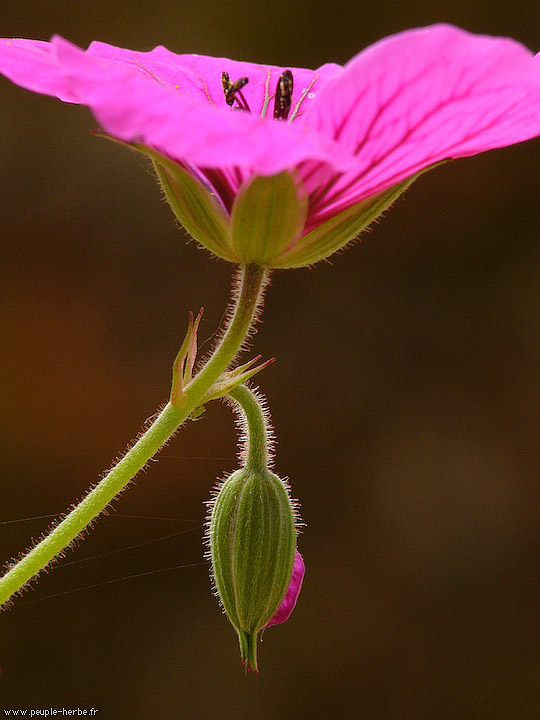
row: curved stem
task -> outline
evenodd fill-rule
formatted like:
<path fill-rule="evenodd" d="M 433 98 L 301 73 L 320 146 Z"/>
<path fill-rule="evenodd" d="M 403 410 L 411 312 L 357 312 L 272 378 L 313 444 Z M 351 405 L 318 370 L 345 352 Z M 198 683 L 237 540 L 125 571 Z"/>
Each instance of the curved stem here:
<path fill-rule="evenodd" d="M 82 530 L 89 525 L 126 486 L 155 453 L 162 447 L 201 402 L 204 396 L 232 361 L 242 345 L 257 315 L 258 308 L 262 298 L 267 272 L 264 268 L 256 265 L 246 265 L 241 268 L 234 309 L 226 331 L 210 358 L 184 390 L 184 398 L 181 408 L 168 403 L 151 426 L 126 453 L 123 457 L 66 517 L 57 523 L 53 529 L 0 579 L 0 606 L 34 577 L 75 540 Z"/>
<path fill-rule="evenodd" d="M 269 446 L 272 436 L 272 432 L 269 424 L 268 415 L 259 397 L 245 385 L 239 385 L 230 391 L 228 395 L 241 410 L 242 418 L 247 428 L 244 453 L 244 466 L 256 470 L 265 470 L 269 464 Z"/>
<path fill-rule="evenodd" d="M 250 329 L 257 318 L 258 311 L 267 281 L 269 271 L 261 266 L 250 264 L 241 267 L 241 271 L 234 309 L 229 325 L 221 340 L 208 361 L 185 388 L 184 393 L 188 405 L 192 406 L 192 411 L 232 361 L 247 338 Z"/>

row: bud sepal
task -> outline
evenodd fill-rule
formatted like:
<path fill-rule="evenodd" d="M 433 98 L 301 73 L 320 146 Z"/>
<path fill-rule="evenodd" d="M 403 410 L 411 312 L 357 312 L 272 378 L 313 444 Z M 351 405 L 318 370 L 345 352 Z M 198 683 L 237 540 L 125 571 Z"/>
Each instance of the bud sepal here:
<path fill-rule="evenodd" d="M 242 660 L 248 669 L 257 670 L 257 639 L 260 631 L 268 625 L 280 606 L 290 585 L 295 557 L 296 537 L 294 510 L 285 483 L 267 468 L 245 466 L 234 473 L 224 482 L 215 499 L 211 512 L 209 527 L 210 548 L 215 586 L 224 609 L 238 635 Z"/>

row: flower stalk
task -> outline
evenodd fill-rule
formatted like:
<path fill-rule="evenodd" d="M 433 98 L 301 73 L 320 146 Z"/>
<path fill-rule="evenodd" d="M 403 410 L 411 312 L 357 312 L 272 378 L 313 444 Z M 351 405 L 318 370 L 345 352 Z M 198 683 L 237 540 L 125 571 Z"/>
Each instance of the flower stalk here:
<path fill-rule="evenodd" d="M 259 471 L 267 469 L 270 464 L 270 449 L 273 432 L 268 421 L 268 417 L 263 405 L 254 392 L 244 385 L 239 385 L 230 391 L 228 395 L 241 410 L 242 414 L 242 421 L 246 426 L 246 432 L 245 445 L 243 449 L 243 466 L 251 470 Z"/>
<path fill-rule="evenodd" d="M 4 604 L 62 552 L 73 543 L 77 536 L 97 518 L 117 495 L 122 492 L 133 478 L 174 434 L 196 408 L 200 406 L 205 396 L 234 359 L 244 342 L 256 317 L 261 302 L 268 271 L 257 265 L 241 266 L 234 306 L 228 326 L 216 348 L 201 370 L 183 387 L 180 396 L 182 402 L 168 402 L 154 422 L 121 459 L 73 510 L 55 524 L 54 528 L 34 547 L 9 569 L 0 580 L 0 605 Z M 191 368 L 185 377 L 191 376 Z"/>

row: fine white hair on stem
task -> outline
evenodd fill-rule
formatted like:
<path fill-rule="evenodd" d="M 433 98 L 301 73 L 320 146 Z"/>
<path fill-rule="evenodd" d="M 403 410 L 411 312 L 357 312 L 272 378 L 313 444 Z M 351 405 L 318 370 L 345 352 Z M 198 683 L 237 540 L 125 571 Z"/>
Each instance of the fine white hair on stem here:
<path fill-rule="evenodd" d="M 244 276 L 244 266 L 238 265 L 232 279 L 229 303 L 224 313 L 221 324 L 214 336 L 214 340 L 213 345 L 214 349 L 220 344 L 231 323 L 236 310 L 241 293 Z M 259 321 L 262 312 L 266 290 L 270 283 L 270 271 L 266 270 L 265 276 L 260 286 L 251 322 L 237 353 L 236 358 L 240 354 L 250 349 L 252 336 L 257 332 L 256 326 Z M 198 367 L 204 366 L 211 354 L 209 353 L 199 359 Z M 236 360 L 230 364 L 234 365 Z"/>
<path fill-rule="evenodd" d="M 271 418 L 267 400 L 263 393 L 257 388 L 246 386 L 249 391 L 256 401 L 259 407 L 263 421 L 268 463 L 267 466 L 269 470 L 274 466 L 274 454 L 276 442 L 275 432 L 271 423 Z M 228 395 L 223 398 L 226 404 L 230 406 L 235 414 L 235 424 L 239 433 L 238 459 L 242 466 L 246 463 L 249 447 L 249 429 L 246 415 L 239 402 Z"/>
<path fill-rule="evenodd" d="M 89 534 L 97 520 L 103 515 L 107 515 L 109 511 L 118 500 L 128 487 L 136 483 L 136 479 L 134 476 L 85 527 L 55 556 L 27 583 L 20 588 L 2 605 L 2 609 L 7 609 L 11 607 L 15 598 L 22 595 L 27 591 L 34 588 L 42 573 L 47 573 L 70 552 L 79 547 L 82 540 Z M 79 499 L 71 504 L 65 512 L 59 514 L 37 538 L 32 538 L 32 543 L 17 556 L 3 564 L 3 571 L 7 572 L 19 562 L 65 520 L 69 513 L 89 495 L 100 482 L 95 482 L 89 488 Z M 144 433 L 146 428 L 151 426 L 154 415 L 146 420 L 141 430 L 123 452 L 118 453 L 114 462 L 111 467 L 112 468 L 126 455 Z M 149 459 L 139 472 L 144 472 L 150 463 L 155 461 L 154 457 Z M 163 447 L 169 444 L 179 428 L 164 442 Z M 101 477 L 105 477 L 110 470 L 102 472 Z M 157 415 L 166 405 L 162 405 L 158 410 Z"/>

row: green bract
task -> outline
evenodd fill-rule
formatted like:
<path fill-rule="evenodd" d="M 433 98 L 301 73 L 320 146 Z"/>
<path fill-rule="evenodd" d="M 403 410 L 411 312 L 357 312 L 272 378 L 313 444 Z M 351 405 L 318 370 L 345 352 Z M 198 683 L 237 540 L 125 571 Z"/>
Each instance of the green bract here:
<path fill-rule="evenodd" d="M 257 670 L 257 636 L 275 613 L 284 597 L 291 578 L 296 542 L 296 534 L 293 510 L 286 487 L 280 478 L 268 470 L 244 467 L 231 475 L 223 484 L 214 502 L 210 515 L 209 532 L 210 547 L 215 585 L 227 616 L 238 634 L 242 659 L 248 668 Z"/>

